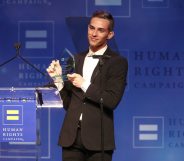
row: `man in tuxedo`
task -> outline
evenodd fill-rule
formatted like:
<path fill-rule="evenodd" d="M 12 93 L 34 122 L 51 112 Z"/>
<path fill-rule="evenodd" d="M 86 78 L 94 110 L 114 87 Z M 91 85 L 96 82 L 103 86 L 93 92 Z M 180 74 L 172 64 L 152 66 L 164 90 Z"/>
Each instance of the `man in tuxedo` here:
<path fill-rule="evenodd" d="M 123 95 L 125 89 L 128 66 L 127 61 L 125 58 L 114 52 L 107 46 L 107 41 L 113 37 L 114 33 L 113 29 L 114 25 L 114 19 L 110 13 L 103 11 L 95 11 L 91 18 L 88 27 L 88 33 L 89 49 L 85 52 L 75 55 L 75 73 L 67 75 L 69 81 L 63 82 L 62 77 L 62 69 L 58 60 L 53 60 L 49 67 L 47 69 L 48 74 L 53 78 L 54 82 L 58 89 L 63 100 L 64 106 L 66 113 L 61 130 L 59 138 L 59 143 L 62 147 L 62 161 L 101 161 L 101 153 L 103 152 L 104 161 L 111 161 L 113 152 L 115 148 L 114 131 L 114 124 L 113 113 Z"/>

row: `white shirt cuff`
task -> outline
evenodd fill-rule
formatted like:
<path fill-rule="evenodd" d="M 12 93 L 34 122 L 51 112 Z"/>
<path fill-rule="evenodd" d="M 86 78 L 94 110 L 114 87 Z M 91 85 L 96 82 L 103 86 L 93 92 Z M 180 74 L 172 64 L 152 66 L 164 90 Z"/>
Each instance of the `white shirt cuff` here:
<path fill-rule="evenodd" d="M 62 90 L 64 86 L 64 82 L 63 81 L 61 82 L 54 83 L 56 86 L 59 92 L 60 91 Z"/>
<path fill-rule="evenodd" d="M 82 92 L 86 92 L 91 83 L 86 81 L 81 85 L 81 89 L 84 91 Z"/>

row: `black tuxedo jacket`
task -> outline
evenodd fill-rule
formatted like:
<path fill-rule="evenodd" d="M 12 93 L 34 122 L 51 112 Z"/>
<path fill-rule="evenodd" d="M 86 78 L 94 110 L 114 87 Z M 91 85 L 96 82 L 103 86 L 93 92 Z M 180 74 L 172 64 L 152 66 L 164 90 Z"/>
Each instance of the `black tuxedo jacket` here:
<path fill-rule="evenodd" d="M 64 108 L 66 109 L 66 113 L 59 137 L 59 145 L 65 147 L 70 147 L 75 141 L 79 118 L 82 112 L 83 114 L 81 126 L 81 136 L 83 144 L 87 149 L 92 150 L 101 150 L 101 141 L 100 104 L 100 98 L 103 98 L 104 111 L 103 115 L 104 123 L 104 150 L 113 150 L 115 147 L 114 134 L 113 111 L 117 106 L 122 97 L 126 84 L 126 78 L 128 67 L 127 60 L 119 55 L 110 50 L 108 47 L 104 54 L 109 56 L 109 58 L 104 58 L 102 63 L 98 63 L 92 75 L 91 80 L 91 84 L 85 93 L 79 88 L 73 86 L 69 83 L 65 82 L 64 88 L 60 92 L 60 93 L 64 103 Z M 76 67 L 75 72 L 82 75 L 82 70 L 85 57 L 88 52 L 89 51 L 76 55 L 75 59 L 76 63 Z"/>

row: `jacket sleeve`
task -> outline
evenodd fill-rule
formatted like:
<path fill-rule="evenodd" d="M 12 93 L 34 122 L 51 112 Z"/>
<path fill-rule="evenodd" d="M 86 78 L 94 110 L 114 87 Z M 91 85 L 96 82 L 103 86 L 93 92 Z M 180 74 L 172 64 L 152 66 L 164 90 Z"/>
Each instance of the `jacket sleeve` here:
<path fill-rule="evenodd" d="M 65 82 L 64 85 L 63 89 L 60 91 L 60 95 L 62 99 L 63 103 L 63 106 L 65 110 L 67 110 L 69 106 L 71 100 L 72 94 L 72 84 L 69 82 Z"/>
<path fill-rule="evenodd" d="M 85 94 L 86 98 L 94 102 L 99 103 L 102 97 L 103 101 L 104 108 L 107 108 L 112 110 L 115 109 L 122 97 L 126 86 L 126 80 L 128 68 L 128 63 L 126 59 L 119 56 L 115 56 L 117 57 L 112 58 L 109 63 L 107 73 L 105 78 L 102 83 L 102 87 L 99 88 L 99 85 L 95 84 L 95 82 L 90 85 Z"/>

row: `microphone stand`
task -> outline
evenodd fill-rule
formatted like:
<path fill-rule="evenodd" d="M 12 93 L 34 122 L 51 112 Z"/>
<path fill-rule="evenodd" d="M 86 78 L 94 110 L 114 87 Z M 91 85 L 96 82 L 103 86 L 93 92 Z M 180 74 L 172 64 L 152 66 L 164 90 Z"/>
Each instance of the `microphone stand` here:
<path fill-rule="evenodd" d="M 41 71 L 27 60 L 20 55 L 20 51 L 21 45 L 20 43 L 15 43 L 14 46 L 16 50 L 16 55 L 10 59 L 6 61 L 1 64 L 0 63 L 0 67 L 1 67 L 8 63 L 12 61 L 16 58 L 19 58 L 24 62 L 29 65 L 33 68 L 38 72 L 42 74 L 44 76 L 46 76 L 46 74 Z"/>
<path fill-rule="evenodd" d="M 101 157 L 101 161 L 104 161 L 104 120 L 103 116 L 104 110 L 103 99 L 101 96 L 100 100 L 100 111 L 101 121 L 100 119 L 101 123 L 101 152 L 102 150 Z M 101 74 L 102 70 L 102 66 L 104 65 L 104 60 L 102 59 L 108 59 L 112 56 L 106 55 L 93 55 L 92 57 L 95 59 L 99 59 L 99 70 Z M 102 87 L 102 77 L 100 80 L 100 87 Z M 101 89 L 101 94 L 102 96 L 103 91 Z"/>
<path fill-rule="evenodd" d="M 103 106 L 103 100 L 102 96 L 101 97 L 100 100 L 100 109 L 101 121 L 100 119 L 101 123 L 101 152 L 102 150 L 101 157 L 101 161 L 104 161 L 104 120 L 103 115 L 104 111 Z M 99 57 L 99 69 L 101 74 L 102 70 L 102 67 L 104 63 L 103 61 L 103 57 Z M 102 78 L 101 76 L 100 83 L 100 87 L 102 87 Z M 102 91 L 101 89 L 101 96 L 102 95 Z"/>

